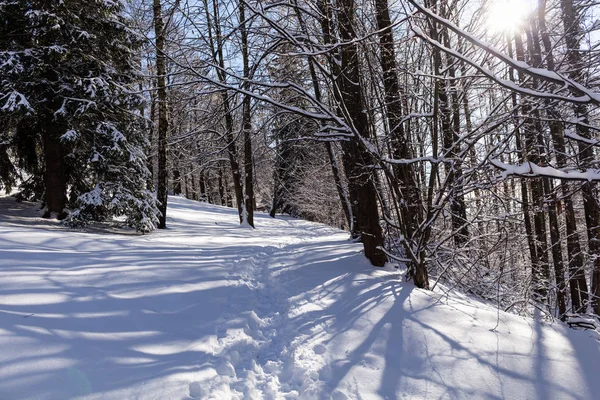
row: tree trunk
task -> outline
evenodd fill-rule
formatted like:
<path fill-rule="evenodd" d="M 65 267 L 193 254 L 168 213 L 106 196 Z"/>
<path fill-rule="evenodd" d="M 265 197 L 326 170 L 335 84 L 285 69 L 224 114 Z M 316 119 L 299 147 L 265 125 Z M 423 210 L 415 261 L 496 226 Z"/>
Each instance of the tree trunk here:
<path fill-rule="evenodd" d="M 462 178 L 462 163 L 458 156 L 460 150 L 457 146 L 460 128 L 460 108 L 458 100 L 456 73 L 454 65 L 456 61 L 446 54 L 447 75 L 451 79 L 435 82 L 440 86 L 438 90 L 442 141 L 445 157 L 449 161 L 446 165 L 448 196 L 450 206 L 451 222 L 454 243 L 456 247 L 462 247 L 468 240 L 469 234 L 467 225 L 466 210 L 463 191 Z M 449 35 L 446 28 L 442 28 L 441 33 L 432 28 L 432 38 L 437 41 L 443 41 L 446 47 L 451 48 Z M 434 76 L 439 76 L 443 74 L 442 56 L 440 50 L 436 48 L 434 52 Z M 442 3 L 439 10 L 441 15 L 445 14 Z M 438 1 L 431 2 L 435 5 Z"/>
<path fill-rule="evenodd" d="M 179 171 L 179 168 L 173 170 L 173 194 L 176 195 L 180 195 L 182 192 L 181 175 Z"/>
<path fill-rule="evenodd" d="M 199 201 L 206 202 L 207 202 L 206 187 L 205 177 L 204 170 L 201 170 L 199 176 L 199 188 L 200 192 L 199 197 Z"/>
<path fill-rule="evenodd" d="M 161 0 L 154 0 L 153 4 L 154 20 L 154 26 L 156 41 L 156 59 L 157 81 L 158 90 L 157 96 L 158 118 L 158 135 L 157 139 L 158 149 L 158 175 L 157 198 L 160 203 L 159 208 L 161 214 L 159 217 L 158 229 L 166 229 L 166 219 L 168 192 L 168 171 L 167 150 L 168 128 L 168 108 L 166 92 L 166 70 L 165 41 L 164 24 L 162 16 Z"/>
<path fill-rule="evenodd" d="M 244 199 L 241 181 L 241 173 L 238 158 L 238 153 L 236 143 L 236 139 L 233 133 L 234 125 L 233 117 L 229 98 L 229 94 L 227 90 L 222 90 L 221 95 L 222 103 L 224 111 L 226 148 L 229 160 L 234 189 L 235 199 L 240 222 L 241 223 L 243 219 L 243 207 Z M 207 20 L 209 41 L 213 56 L 215 61 L 219 67 L 216 72 L 218 80 L 222 83 L 227 83 L 223 47 L 223 41 L 219 19 L 219 14 L 218 1 L 213 1 L 213 18 L 211 18 L 207 0 L 204 0 L 205 12 Z M 213 28 L 214 30 L 214 39 L 213 36 Z"/>
<path fill-rule="evenodd" d="M 184 194 L 185 198 L 189 199 L 191 198 L 190 195 L 190 177 L 186 170 L 187 169 L 184 165 L 183 169 L 184 173 L 184 176 L 182 177 L 184 185 L 183 190 L 184 188 Z"/>
<path fill-rule="evenodd" d="M 155 167 L 155 160 L 156 134 L 155 130 L 156 116 L 156 95 L 154 91 L 151 91 L 150 96 L 151 100 L 150 115 L 149 132 L 148 132 L 150 145 L 149 154 L 146 161 L 147 166 L 150 173 L 148 177 L 147 184 L 147 188 L 154 191 L 155 187 L 156 174 Z M 156 82 L 152 82 L 153 86 L 157 86 Z"/>
<path fill-rule="evenodd" d="M 344 166 L 349 183 L 349 195 L 352 206 L 353 223 L 354 227 L 353 235 L 361 240 L 364 246 L 365 255 L 374 266 L 383 266 L 387 258 L 382 249 L 383 245 L 383 234 L 379 222 L 379 217 L 376 188 L 372 177 L 374 160 L 361 141 L 369 139 L 370 134 L 360 83 L 360 72 L 357 46 L 353 41 L 357 38 L 353 28 L 354 18 L 354 0 L 341 0 L 339 3 L 338 26 L 341 38 L 345 45 L 341 47 L 341 68 L 342 72 L 337 81 L 337 89 L 340 93 L 339 98 L 343 101 L 340 105 L 346 121 L 352 129 L 354 135 L 354 139 L 342 142 Z"/>
<path fill-rule="evenodd" d="M 227 205 L 225 194 L 224 180 L 223 177 L 223 168 L 221 167 L 219 168 L 218 183 L 218 189 L 219 193 L 220 205 L 225 206 Z"/>
<path fill-rule="evenodd" d="M 397 71 L 394 39 L 387 0 L 375 0 L 377 26 L 379 34 L 381 67 L 383 72 L 384 95 L 391 140 L 392 154 L 395 159 L 409 159 L 413 157 L 404 128 L 401 92 Z M 400 186 L 399 194 L 402 196 L 399 200 L 400 206 L 401 228 L 407 253 L 413 252 L 412 242 L 418 240 L 415 236 L 423 216 L 421 196 L 416 179 L 416 175 L 411 164 L 394 164 L 393 170 L 396 181 L 391 183 Z M 428 279 L 426 266 L 423 262 L 411 267 L 416 270 L 414 276 L 417 287 L 428 287 Z"/>
<path fill-rule="evenodd" d="M 549 281 L 549 270 L 548 249 L 546 227 L 546 220 L 544 208 L 544 190 L 543 183 L 540 178 L 535 178 L 530 181 L 531 193 L 531 198 L 533 209 L 533 226 L 535 237 L 534 245 L 537 262 L 532 262 L 532 283 L 534 292 L 536 295 L 536 300 L 543 304 L 547 304 L 547 296 Z M 524 128 L 522 134 L 524 140 L 523 153 L 526 160 L 536 164 L 540 164 L 540 146 L 538 132 L 539 128 L 534 121 L 528 120 L 523 124 Z M 525 57 L 525 53 L 522 40 L 520 34 L 515 34 L 515 48 L 518 61 L 524 61 Z M 528 99 L 524 99 L 521 105 L 522 115 L 529 115 L 535 112 Z M 528 32 L 529 53 L 534 53 L 530 36 Z M 522 84 L 526 81 L 522 72 L 519 72 L 519 80 Z"/>
<path fill-rule="evenodd" d="M 191 199 L 194 200 L 198 200 L 198 194 L 196 189 L 195 178 L 194 170 L 193 166 L 190 166 L 190 170 L 189 175 L 190 183 Z"/>
<path fill-rule="evenodd" d="M 591 182 L 585 182 L 582 187 L 582 191 L 588 240 L 589 255 L 593 263 L 591 286 L 591 304 L 593 312 L 600 317 L 600 210 L 595 193 L 596 185 Z M 570 78 L 581 82 L 583 77 L 583 65 L 580 50 L 580 18 L 572 0 L 561 0 L 561 4 L 567 49 L 567 60 L 569 64 Z M 587 107 L 582 104 L 577 104 L 574 109 L 575 119 L 582 122 L 576 125 L 577 134 L 585 138 L 590 138 L 589 128 L 585 125 L 589 124 Z M 582 168 L 591 168 L 594 161 L 594 153 L 592 147 L 584 143 L 578 142 L 579 161 Z"/>
<path fill-rule="evenodd" d="M 567 249 L 569 261 L 569 285 L 571 290 L 572 310 L 577 313 L 581 312 L 583 303 L 587 303 L 587 286 L 583 272 L 583 263 L 574 214 L 572 198 L 569 192 L 569 186 L 565 180 L 562 184 L 562 192 L 566 209 L 565 217 L 567 236 Z M 551 195 L 554 200 L 551 205 L 550 222 L 552 248 L 557 286 L 557 299 L 560 315 L 564 316 L 566 312 L 566 286 L 564 278 L 564 266 L 562 257 L 556 208 L 558 204 L 555 194 Z M 564 131 L 557 108 L 548 100 L 545 108 L 550 120 L 549 125 L 558 169 L 565 168 L 567 163 L 565 150 Z M 538 13 L 539 30 L 546 54 L 545 59 L 549 70 L 555 71 L 553 50 L 546 24 L 546 0 L 539 0 Z M 581 286 L 585 287 L 585 294 L 583 297 L 580 292 Z"/>
<path fill-rule="evenodd" d="M 244 211 L 243 216 L 247 224 L 254 228 L 254 187 L 253 164 L 252 142 L 251 103 L 251 99 L 249 95 L 245 95 L 243 100 L 242 109 L 242 123 L 244 146 L 244 166 L 245 178 L 244 187 L 245 191 L 244 195 Z M 249 57 L 247 30 L 245 19 L 245 9 L 244 2 L 240 0 L 239 4 L 240 20 L 240 29 L 242 49 L 243 73 L 246 79 L 250 78 Z M 246 82 L 242 85 L 248 90 Z"/>
<path fill-rule="evenodd" d="M 60 220 L 65 218 L 66 196 L 67 187 L 63 156 L 63 151 L 59 136 L 55 131 L 52 123 L 47 123 L 42 132 L 43 139 L 45 166 L 44 178 L 46 210 L 44 217 L 49 218 L 54 212 Z"/>
<path fill-rule="evenodd" d="M 535 271 L 539 270 L 539 266 L 536 243 L 531 215 L 529 197 L 529 192 L 526 178 L 520 178 L 522 211 L 530 257 L 532 276 Z M 518 109 L 517 93 L 511 92 L 511 98 L 512 102 L 515 140 L 519 162 L 522 163 L 526 161 L 526 156 L 524 148 L 524 142 L 521 136 L 521 122 Z M 524 57 L 522 43 L 515 35 L 515 40 L 518 56 L 521 61 Z M 513 56 L 512 43 L 509 37 L 507 43 L 509 55 L 512 59 Z M 512 67 L 509 71 L 510 81 L 517 82 Z"/>

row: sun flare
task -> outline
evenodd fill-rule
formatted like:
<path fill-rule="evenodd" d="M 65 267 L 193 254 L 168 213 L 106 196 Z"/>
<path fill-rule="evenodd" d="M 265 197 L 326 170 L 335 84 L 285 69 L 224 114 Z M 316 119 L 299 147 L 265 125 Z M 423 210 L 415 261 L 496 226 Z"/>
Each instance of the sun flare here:
<path fill-rule="evenodd" d="M 521 28 L 533 10 L 533 5 L 531 0 L 491 0 L 487 10 L 486 21 L 486 25 L 491 33 L 512 32 Z"/>

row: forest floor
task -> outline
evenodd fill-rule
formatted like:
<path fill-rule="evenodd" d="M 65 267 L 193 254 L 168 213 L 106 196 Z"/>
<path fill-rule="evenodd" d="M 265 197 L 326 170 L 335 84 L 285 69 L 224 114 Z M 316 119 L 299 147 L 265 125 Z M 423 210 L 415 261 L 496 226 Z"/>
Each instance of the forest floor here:
<path fill-rule="evenodd" d="M 361 253 L 361 245 L 350 242 L 345 232 L 322 225 L 284 217 L 273 219 L 264 214 L 256 215 L 256 230 L 240 227 L 234 210 L 173 197 L 169 199 L 168 229 L 148 235 L 120 232 L 111 228 L 72 230 L 40 217 L 35 205 L 4 197 L 0 199 L 0 399 L 388 399 L 597 399 L 600 395 L 600 344 L 592 332 L 574 331 L 560 323 L 546 324 L 502 312 L 465 296 L 426 292 L 402 281 L 394 268 L 373 269 Z"/>

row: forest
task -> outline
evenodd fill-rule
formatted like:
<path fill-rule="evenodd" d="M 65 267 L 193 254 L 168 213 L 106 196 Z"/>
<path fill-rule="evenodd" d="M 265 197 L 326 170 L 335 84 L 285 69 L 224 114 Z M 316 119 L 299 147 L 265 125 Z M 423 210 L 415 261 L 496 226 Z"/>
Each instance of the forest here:
<path fill-rule="evenodd" d="M 168 194 L 235 209 L 241 225 L 261 230 L 258 213 L 285 214 L 347 230 L 374 268 L 392 264 L 406 268 L 406 278 L 419 288 L 457 290 L 495 304 L 500 310 L 545 319 L 559 319 L 582 329 L 600 325 L 600 205 L 599 200 L 600 4 L 590 0 L 65 0 L 0 0 L 0 188 L 21 201 L 42 201 L 45 216 L 75 227 L 115 221 L 144 233 L 167 228 Z"/>

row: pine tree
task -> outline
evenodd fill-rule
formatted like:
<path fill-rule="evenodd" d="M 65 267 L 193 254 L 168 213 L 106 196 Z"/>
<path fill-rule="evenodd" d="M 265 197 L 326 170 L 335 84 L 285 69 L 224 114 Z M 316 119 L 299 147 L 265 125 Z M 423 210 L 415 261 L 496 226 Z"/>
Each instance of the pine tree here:
<path fill-rule="evenodd" d="M 43 165 L 36 169 L 27 163 L 19 163 L 26 173 L 42 178 L 47 217 L 54 213 L 64 218 L 67 205 L 75 209 L 68 215 L 68 222 L 79 224 L 92 220 L 105 220 L 117 215 L 127 215 L 127 223 L 142 231 L 152 230 L 157 222 L 157 208 L 154 195 L 144 187 L 148 175 L 143 148 L 145 144 L 145 123 L 137 110 L 143 99 L 132 90 L 138 78 L 135 73 L 134 52 L 139 43 L 137 37 L 128 27 L 128 22 L 122 15 L 122 3 L 106 0 L 49 2 L 43 1 L 1 0 L 0 5 L 0 60 L 0 75 L 5 76 L 0 85 L 0 115 L 14 160 L 23 158 L 21 142 L 27 142 L 34 147 L 43 160 Z"/>

